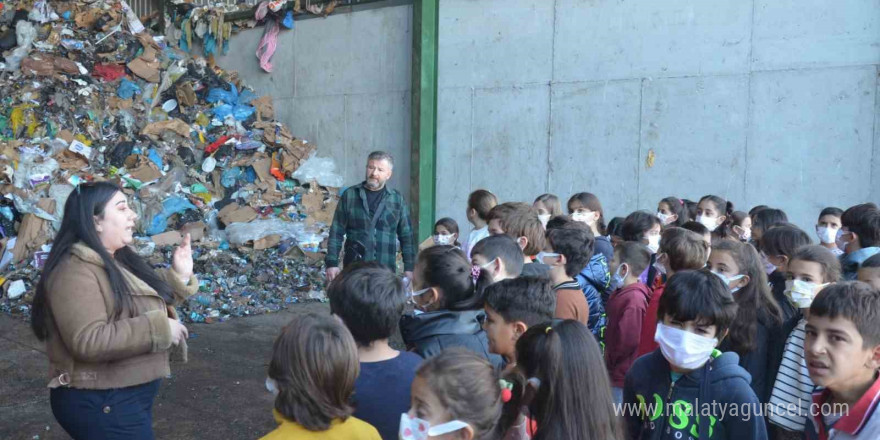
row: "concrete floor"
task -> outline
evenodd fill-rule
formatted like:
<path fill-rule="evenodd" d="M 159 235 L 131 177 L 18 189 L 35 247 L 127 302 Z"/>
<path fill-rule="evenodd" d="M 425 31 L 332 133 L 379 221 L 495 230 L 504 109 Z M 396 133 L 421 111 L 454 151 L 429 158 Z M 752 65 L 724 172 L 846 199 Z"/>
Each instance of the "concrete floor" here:
<path fill-rule="evenodd" d="M 189 363 L 184 365 L 172 364 L 172 378 L 163 380 L 154 408 L 154 431 L 157 439 L 194 439 L 199 438 L 256 439 L 274 429 L 275 424 L 271 414 L 273 399 L 263 386 L 275 336 L 294 314 L 312 310 L 329 311 L 326 304 L 310 303 L 297 305 L 287 311 L 248 318 L 239 318 L 216 324 L 190 324 Z M 55 421 L 50 408 L 46 372 L 48 365 L 42 344 L 32 335 L 28 323 L 0 314 L 0 439 L 9 440 L 28 439 L 69 439 L 67 435 Z"/>

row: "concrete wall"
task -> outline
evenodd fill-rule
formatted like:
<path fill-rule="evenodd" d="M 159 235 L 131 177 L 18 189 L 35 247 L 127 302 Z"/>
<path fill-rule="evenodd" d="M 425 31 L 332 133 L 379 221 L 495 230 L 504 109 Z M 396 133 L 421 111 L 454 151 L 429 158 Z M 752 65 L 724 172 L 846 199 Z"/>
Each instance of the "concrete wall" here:
<path fill-rule="evenodd" d="M 545 191 L 566 199 L 575 192 L 589 191 L 599 195 L 608 216 L 623 216 L 636 209 L 655 209 L 660 198 L 670 195 L 694 199 L 710 193 L 727 197 L 741 209 L 764 203 L 782 208 L 802 227 L 811 229 L 821 208 L 830 205 L 845 207 L 869 200 L 880 202 L 880 86 L 880 0 L 669 0 L 665 1 L 579 0 L 442 0 L 440 15 L 440 81 L 438 147 L 438 215 L 456 217 L 465 234 L 469 229 L 464 214 L 468 193 L 477 188 L 489 188 L 504 201 L 530 201 Z M 656 158 L 652 168 L 645 161 L 652 152 Z"/>
<path fill-rule="evenodd" d="M 277 50 L 272 60 L 274 68 L 271 74 L 263 72 L 254 53 L 263 33 L 262 28 L 242 32 L 231 39 L 229 54 L 216 60 L 219 66 L 236 71 L 261 95 L 273 95 L 277 119 L 287 124 L 294 135 L 318 145 L 318 156 L 333 157 L 346 185 L 361 183 L 364 177 L 367 154 L 375 150 L 386 150 L 394 155 L 396 162 L 395 173 L 389 185 L 408 196 L 410 184 L 410 135 L 411 127 L 410 94 L 412 5 L 400 5 L 387 7 L 362 9 L 351 13 L 334 14 L 326 18 L 313 18 L 297 21 L 293 29 L 280 32 Z"/>
<path fill-rule="evenodd" d="M 608 216 L 623 216 L 636 209 L 655 209 L 658 199 L 670 195 L 694 199 L 710 193 L 728 197 L 741 209 L 764 203 L 783 208 L 800 226 L 811 229 L 820 208 L 829 205 L 846 206 L 869 200 L 880 202 L 880 0 L 442 0 L 440 14 L 437 214 L 456 218 L 465 234 L 469 228 L 464 215 L 467 195 L 476 188 L 489 188 L 503 200 L 530 201 L 543 192 L 553 192 L 565 200 L 574 192 L 589 191 L 599 195 Z M 281 33 L 273 75 L 260 72 L 253 54 L 262 31 L 250 31 L 233 38 L 231 54 L 219 63 L 238 70 L 260 92 L 275 95 L 277 110 L 296 135 L 318 143 L 320 154 L 333 157 L 350 185 L 362 180 L 365 154 L 374 149 L 389 149 L 399 158 L 392 186 L 409 194 L 411 5 L 398 5 L 297 22 L 295 30 Z M 656 159 L 652 168 L 645 161 L 652 152 Z"/>

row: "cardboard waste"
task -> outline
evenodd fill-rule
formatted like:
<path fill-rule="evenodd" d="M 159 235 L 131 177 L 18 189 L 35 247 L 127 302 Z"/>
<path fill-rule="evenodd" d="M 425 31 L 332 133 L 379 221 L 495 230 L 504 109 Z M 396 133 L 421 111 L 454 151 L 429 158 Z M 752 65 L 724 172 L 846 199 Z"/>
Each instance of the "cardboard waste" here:
<path fill-rule="evenodd" d="M 189 322 L 207 322 L 277 310 L 301 300 L 323 297 L 323 254 L 342 179 L 317 156 L 315 145 L 297 137 L 277 119 L 271 96 L 260 97 L 233 73 L 178 48 L 179 42 L 154 32 L 134 15 L 128 4 L 121 0 L 50 2 L 40 0 L 0 8 L 0 85 L 4 92 L 0 107 L 0 289 L 0 310 L 27 319 L 34 290 L 61 219 L 66 198 L 81 182 L 108 181 L 120 184 L 139 216 L 133 247 L 155 266 L 168 265 L 174 248 L 188 232 L 193 240 L 196 271 L 202 285 L 198 294 L 180 308 Z M 230 35 L 220 29 L 213 37 L 221 47 Z M 308 178 L 294 176 L 303 167 Z"/>

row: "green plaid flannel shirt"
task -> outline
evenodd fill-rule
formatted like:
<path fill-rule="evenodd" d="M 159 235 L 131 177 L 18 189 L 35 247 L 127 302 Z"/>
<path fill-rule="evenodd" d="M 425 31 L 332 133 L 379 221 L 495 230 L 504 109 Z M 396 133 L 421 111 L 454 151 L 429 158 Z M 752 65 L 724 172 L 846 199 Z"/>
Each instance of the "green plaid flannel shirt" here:
<path fill-rule="evenodd" d="M 384 199 L 380 204 L 385 206 L 381 210 L 375 229 L 371 229 L 371 222 L 363 182 L 344 191 L 336 209 L 329 235 L 328 252 L 325 259 L 326 267 L 339 267 L 340 263 L 339 255 L 344 241 L 354 241 L 362 243 L 366 249 L 364 261 L 376 261 L 396 272 L 396 261 L 398 249 L 398 239 L 403 255 L 404 271 L 412 271 L 414 267 L 416 247 L 408 207 L 401 194 L 395 190 L 386 187 Z"/>

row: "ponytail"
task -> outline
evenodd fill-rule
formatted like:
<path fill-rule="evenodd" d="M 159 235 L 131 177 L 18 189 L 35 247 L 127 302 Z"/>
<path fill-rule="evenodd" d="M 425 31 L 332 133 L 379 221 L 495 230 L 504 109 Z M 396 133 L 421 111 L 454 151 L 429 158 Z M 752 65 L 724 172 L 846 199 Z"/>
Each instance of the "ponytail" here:
<path fill-rule="evenodd" d="M 738 238 L 732 229 L 733 223 L 734 204 L 721 197 L 714 195 L 707 195 L 700 199 L 700 203 L 707 201 L 711 202 L 715 207 L 718 213 L 725 216 L 725 221 L 712 232 L 713 238 L 720 239 L 732 238 L 738 240 Z"/>

